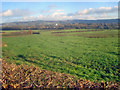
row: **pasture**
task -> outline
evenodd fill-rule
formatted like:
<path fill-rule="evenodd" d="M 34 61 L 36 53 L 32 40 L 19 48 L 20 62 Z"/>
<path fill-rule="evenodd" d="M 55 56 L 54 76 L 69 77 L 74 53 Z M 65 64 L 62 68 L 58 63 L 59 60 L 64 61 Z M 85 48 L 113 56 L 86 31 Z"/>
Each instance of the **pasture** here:
<path fill-rule="evenodd" d="M 93 30 L 84 30 L 80 29 L 80 30 L 75 29 L 73 30 L 61 30 L 45 31 L 41 30 L 39 34 L 26 35 L 11 37 L 7 37 L 7 35 L 3 35 L 2 42 L 6 44 L 8 46 L 2 48 L 2 56 L 6 61 L 11 63 L 12 62 L 18 65 L 23 64 L 30 66 L 32 65 L 33 66 L 38 67 L 41 69 L 43 69 L 57 72 L 69 74 L 74 76 L 78 78 L 85 79 L 92 81 L 113 81 L 117 82 L 119 81 L 119 77 L 118 69 L 119 71 L 118 63 L 119 59 L 118 58 L 118 30 L 97 30 L 99 31 Z M 8 30 L 7 33 L 9 34 Z"/>

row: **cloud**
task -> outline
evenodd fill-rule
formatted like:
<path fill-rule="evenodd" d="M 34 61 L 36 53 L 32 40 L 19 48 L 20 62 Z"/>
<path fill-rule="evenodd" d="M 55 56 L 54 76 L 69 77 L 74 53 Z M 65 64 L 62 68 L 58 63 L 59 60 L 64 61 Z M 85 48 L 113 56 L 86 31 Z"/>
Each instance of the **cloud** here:
<path fill-rule="evenodd" d="M 29 10 L 25 9 L 16 9 L 12 10 L 7 10 L 1 13 L 0 14 L 1 15 L 4 17 L 9 17 L 7 16 L 12 17 L 19 17 L 28 16 L 32 14 L 33 14 L 33 12 Z"/>
<path fill-rule="evenodd" d="M 72 19 L 72 16 L 68 16 L 64 14 L 66 13 L 60 12 L 55 12 L 50 15 L 44 15 L 34 16 L 30 16 L 26 17 L 26 16 L 22 18 L 21 18 L 17 21 L 30 21 L 41 20 L 45 20 L 49 21 L 50 20 L 68 20 Z"/>
<path fill-rule="evenodd" d="M 4 20 L 2 20 L 7 22 L 10 21 L 28 21 L 43 20 L 70 20 L 74 19 L 89 20 L 104 19 L 114 19 L 118 17 L 118 14 L 115 12 L 118 12 L 118 6 L 110 7 L 104 7 L 94 8 L 90 8 L 82 10 L 80 10 L 74 13 L 67 14 L 65 10 L 61 9 L 55 9 L 54 6 L 48 6 L 52 8 L 45 11 L 45 9 L 43 13 L 40 12 L 39 14 L 38 12 L 36 17 L 36 13 L 25 9 L 22 10 L 18 9 L 11 10 L 7 10 L 1 13 L 0 14 L 1 15 L 4 17 Z"/>
<path fill-rule="evenodd" d="M 65 10 L 55 10 L 59 12 L 63 11 Z"/>
<path fill-rule="evenodd" d="M 54 14 L 53 12 L 51 16 L 53 17 L 58 16 L 65 15 L 65 13 L 63 12 L 54 12 Z"/>
<path fill-rule="evenodd" d="M 58 10 L 51 8 L 47 9 L 49 10 L 42 10 L 41 13 L 51 13 L 64 11 L 65 10 L 58 9 Z"/>
<path fill-rule="evenodd" d="M 118 6 L 113 6 L 115 7 L 101 7 L 94 9 L 95 8 L 90 8 L 82 10 L 77 11 L 79 12 L 73 13 L 68 14 L 68 16 L 79 15 L 85 15 L 96 14 L 100 15 L 98 14 L 109 13 L 113 13 L 118 11 Z"/>
<path fill-rule="evenodd" d="M 116 19 L 118 16 L 117 11 L 118 13 L 118 6 L 113 6 L 115 7 L 104 7 L 94 8 L 90 8 L 82 10 L 80 10 L 74 13 L 70 13 L 66 15 L 68 16 L 72 16 L 72 19 L 76 19 L 89 20 L 103 19 Z"/>
<path fill-rule="evenodd" d="M 2 13 L 0 13 L 0 16 L 9 16 L 13 15 L 12 10 L 8 10 Z"/>

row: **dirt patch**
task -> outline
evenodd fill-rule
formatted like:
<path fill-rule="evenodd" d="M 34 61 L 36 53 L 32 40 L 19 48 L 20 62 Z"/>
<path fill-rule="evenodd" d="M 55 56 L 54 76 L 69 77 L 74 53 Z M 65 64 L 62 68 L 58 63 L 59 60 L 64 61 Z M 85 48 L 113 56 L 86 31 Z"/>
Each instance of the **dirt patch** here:
<path fill-rule="evenodd" d="M 62 35 L 58 34 L 53 34 L 56 36 L 78 36 L 90 38 L 107 38 L 111 36 L 108 35 L 96 34 L 69 34 L 71 35 L 67 34 Z"/>
<path fill-rule="evenodd" d="M 3 37 L 16 37 L 27 36 L 25 35 L 21 35 L 17 36 L 0 36 Z"/>
<path fill-rule="evenodd" d="M 85 34 L 65 34 L 55 33 L 57 34 L 53 34 L 51 35 L 58 36 L 79 36 L 89 38 L 105 38 L 114 37 L 118 37 L 118 34 L 107 34 L 97 33 L 91 34 L 93 33 Z"/>
<path fill-rule="evenodd" d="M 119 35 L 115 34 L 107 34 L 95 33 L 97 34 L 92 34 L 84 35 L 85 37 L 90 38 L 106 38 L 117 37 Z"/>
<path fill-rule="evenodd" d="M 85 37 L 92 38 L 108 38 L 109 36 L 110 35 L 100 34 L 92 34 L 88 35 L 85 35 Z"/>
<path fill-rule="evenodd" d="M 35 34 L 41 34 L 38 32 L 34 32 L 30 31 L 26 32 L 27 31 L 23 31 L 19 32 L 11 32 L 2 34 L 0 37 L 18 37 L 21 36 L 19 37 L 24 36 Z"/>
<path fill-rule="evenodd" d="M 100 31 L 104 31 L 102 30 L 86 30 L 82 31 L 67 31 L 55 32 L 51 32 L 52 34 L 59 33 L 69 33 L 82 32 L 87 32 Z"/>
<path fill-rule="evenodd" d="M 54 36 L 69 36 L 71 35 L 66 35 L 54 34 Z"/>
<path fill-rule="evenodd" d="M 2 37 L 15 37 L 20 36 L 31 35 L 31 32 L 27 31 L 29 32 L 23 31 L 19 32 L 10 32 L 2 34 Z"/>

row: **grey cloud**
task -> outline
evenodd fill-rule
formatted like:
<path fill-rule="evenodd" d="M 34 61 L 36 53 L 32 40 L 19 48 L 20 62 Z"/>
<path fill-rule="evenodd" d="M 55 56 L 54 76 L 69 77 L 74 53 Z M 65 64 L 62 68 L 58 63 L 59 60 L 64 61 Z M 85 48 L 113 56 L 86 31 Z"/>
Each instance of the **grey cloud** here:
<path fill-rule="evenodd" d="M 13 10 L 7 10 L 2 12 L 1 15 L 4 17 L 9 17 L 7 16 L 12 17 L 20 17 L 32 15 L 34 13 L 32 11 L 25 9 L 15 9 Z"/>
<path fill-rule="evenodd" d="M 72 16 L 81 15 L 85 15 L 98 14 L 99 15 L 100 14 L 107 13 L 105 14 L 109 13 L 113 13 L 118 11 L 118 7 L 116 6 L 112 7 L 102 7 L 94 9 L 92 8 L 81 10 L 77 12 L 73 13 L 69 13 L 68 16 Z"/>

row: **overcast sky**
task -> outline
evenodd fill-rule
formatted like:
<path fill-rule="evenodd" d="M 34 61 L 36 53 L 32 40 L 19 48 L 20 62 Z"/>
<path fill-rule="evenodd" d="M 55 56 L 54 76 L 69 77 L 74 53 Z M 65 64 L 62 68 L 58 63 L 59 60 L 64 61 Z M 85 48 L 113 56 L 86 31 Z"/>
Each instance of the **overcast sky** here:
<path fill-rule="evenodd" d="M 44 20 L 70 20 L 77 19 L 88 20 L 105 19 L 114 19 L 118 18 L 118 2 L 2 2 L 2 12 L 1 10 L 0 14 L 2 17 L 2 23 L 7 22 L 24 21 Z"/>

